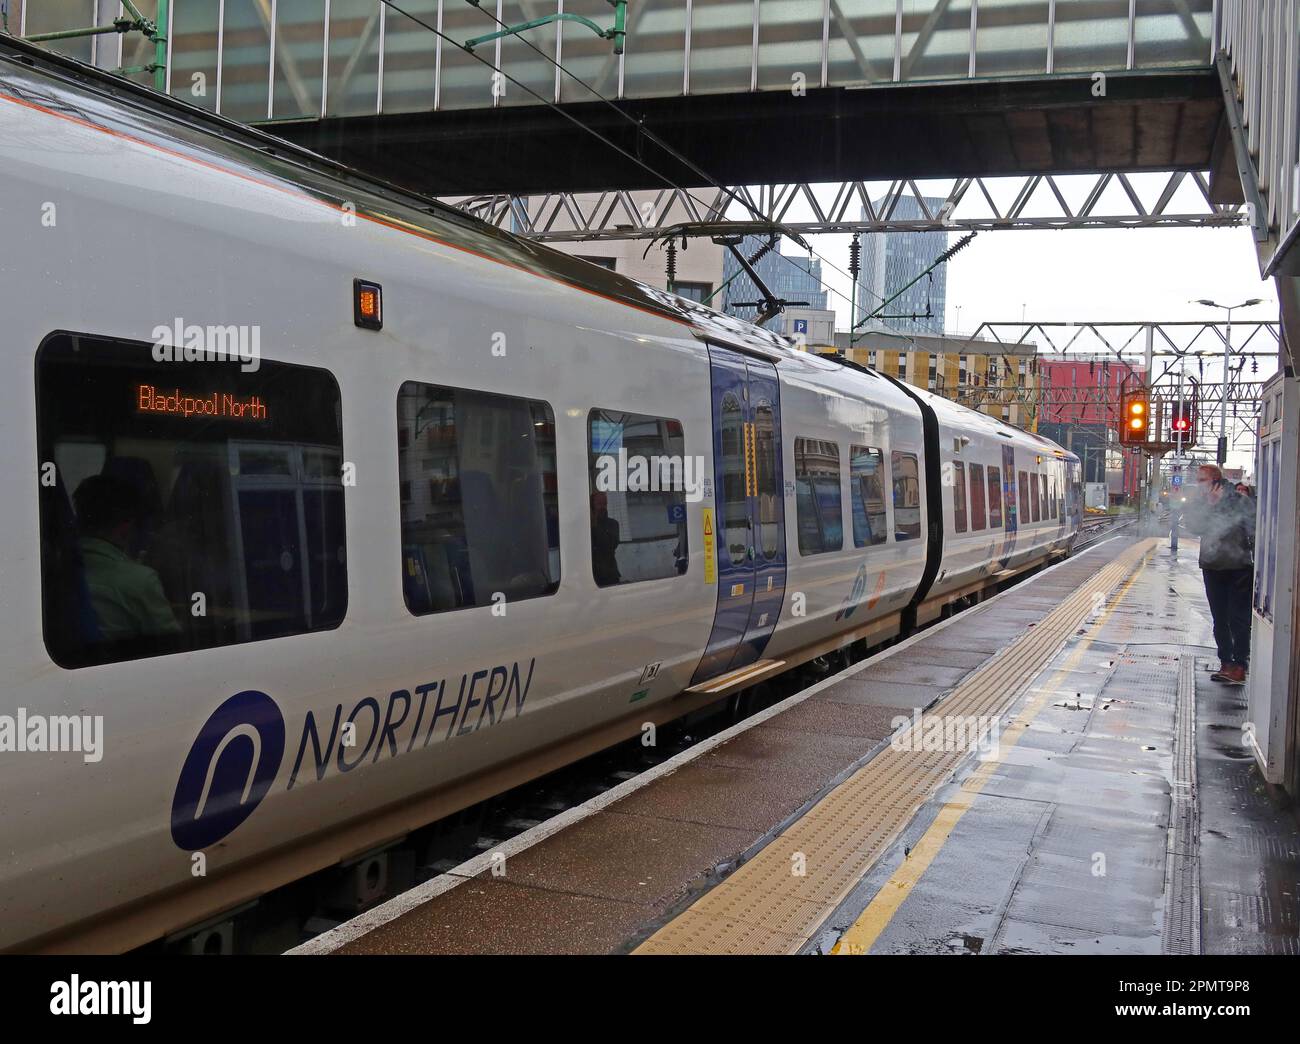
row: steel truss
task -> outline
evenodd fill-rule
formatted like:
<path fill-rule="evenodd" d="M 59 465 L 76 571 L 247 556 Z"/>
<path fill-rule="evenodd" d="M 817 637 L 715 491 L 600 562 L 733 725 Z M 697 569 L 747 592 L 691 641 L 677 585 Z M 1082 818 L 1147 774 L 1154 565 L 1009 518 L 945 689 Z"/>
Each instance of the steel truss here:
<path fill-rule="evenodd" d="M 972 353 L 991 354 L 988 341 L 1020 349 L 1029 344 L 1046 345 L 1036 362 L 1090 362 L 1099 367 L 1117 365 L 1127 369 L 1146 365 L 1148 330 L 1151 342 L 1151 370 L 1146 383 L 1157 403 L 1175 402 L 1180 371 L 1197 383 L 1197 407 L 1203 444 L 1219 434 L 1219 409 L 1226 394 L 1231 413 L 1228 433 L 1234 444 L 1256 429 L 1262 388 L 1275 372 L 1281 344 L 1280 323 L 1273 321 L 1234 321 L 1227 387 L 1222 378 L 1205 380 L 1205 363 L 1221 365 L 1227 338 L 1227 323 L 1192 321 L 1162 322 L 985 322 L 971 335 Z M 994 382 L 971 383 L 941 392 L 970 407 L 1019 404 L 1040 421 L 1045 410 L 1092 407 L 1101 410 L 1117 424 L 1120 403 L 1113 387 L 1056 386 L 1037 364 L 1031 380 L 1011 385 Z M 1015 378 L 1010 357 L 1004 357 L 1006 365 L 997 372 Z M 977 349 L 973 338 L 985 337 Z M 1190 380 L 1185 393 L 1191 394 Z"/>
<path fill-rule="evenodd" d="M 913 179 L 874 184 L 860 181 L 823 184 L 799 184 L 629 192 L 559 193 L 529 197 L 494 194 L 446 200 L 478 217 L 532 239 L 549 242 L 644 239 L 691 233 L 690 224 L 766 221 L 794 234 L 1162 227 L 1224 227 L 1248 224 L 1247 207 L 1212 203 L 1206 173 L 1177 171 L 1151 175 L 1111 174 L 952 178 L 942 198 L 935 189 L 922 190 Z"/>

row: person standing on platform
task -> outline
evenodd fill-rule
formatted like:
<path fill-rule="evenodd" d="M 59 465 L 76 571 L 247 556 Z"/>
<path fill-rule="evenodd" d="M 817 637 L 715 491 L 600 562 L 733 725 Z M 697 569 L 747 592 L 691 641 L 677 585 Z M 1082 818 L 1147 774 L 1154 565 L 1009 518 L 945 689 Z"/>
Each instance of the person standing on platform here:
<path fill-rule="evenodd" d="M 1206 464 L 1198 468 L 1197 484 L 1200 495 L 1198 503 L 1188 511 L 1186 523 L 1188 530 L 1200 536 L 1199 566 L 1202 570 L 1207 598 L 1213 621 L 1213 630 L 1221 665 L 1211 676 L 1212 680 L 1237 685 L 1245 683 L 1249 663 L 1256 503 L 1226 482 L 1218 465 Z"/>

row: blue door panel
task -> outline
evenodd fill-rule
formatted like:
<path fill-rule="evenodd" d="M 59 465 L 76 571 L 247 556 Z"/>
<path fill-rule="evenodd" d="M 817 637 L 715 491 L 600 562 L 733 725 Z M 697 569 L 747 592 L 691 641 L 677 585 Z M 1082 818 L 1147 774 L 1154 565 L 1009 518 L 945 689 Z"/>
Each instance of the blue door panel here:
<path fill-rule="evenodd" d="M 774 366 L 723 348 L 710 347 L 714 447 L 717 604 L 710 638 L 692 685 L 758 660 L 774 629 L 784 596 L 785 580 L 784 504 L 781 465 L 779 386 Z"/>

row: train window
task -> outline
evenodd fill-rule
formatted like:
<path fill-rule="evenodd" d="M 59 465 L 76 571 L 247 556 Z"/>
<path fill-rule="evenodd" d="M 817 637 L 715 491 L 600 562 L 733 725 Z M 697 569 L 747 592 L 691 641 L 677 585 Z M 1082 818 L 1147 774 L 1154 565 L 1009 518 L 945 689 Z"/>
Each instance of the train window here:
<path fill-rule="evenodd" d="M 1038 517 L 1044 520 L 1049 520 L 1048 491 L 1048 481 L 1046 475 L 1039 475 L 1039 491 L 1040 509 Z"/>
<path fill-rule="evenodd" d="M 954 514 L 954 525 L 956 533 L 963 533 L 967 531 L 967 510 L 966 477 L 964 462 L 954 461 L 953 466 L 953 492 Z"/>
<path fill-rule="evenodd" d="M 344 618 L 347 603 L 340 393 L 333 375 L 322 369 L 257 359 L 256 370 L 236 361 L 155 362 L 150 344 L 58 333 L 46 340 L 37 353 L 36 394 L 40 461 L 54 464 L 40 488 L 44 635 L 51 657 L 65 668 L 109 663 L 335 628 Z"/>
<path fill-rule="evenodd" d="M 402 574 L 407 610 L 416 615 L 522 600 L 552 594 L 560 579 L 555 431 L 551 406 L 540 401 L 408 381 L 401 386 L 397 399 L 397 428 L 407 430 L 408 449 L 399 453 L 400 481 L 412 481 L 413 501 L 401 505 Z"/>
<path fill-rule="evenodd" d="M 689 560 L 686 515 L 687 482 L 683 432 L 680 421 L 609 410 L 594 409 L 588 414 L 592 555 L 593 576 L 599 587 L 684 575 Z"/>
<path fill-rule="evenodd" d="M 854 547 L 860 547 L 885 543 L 888 537 L 887 512 L 885 498 L 885 467 L 882 449 L 860 446 L 850 446 L 850 485 L 852 500 Z"/>
<path fill-rule="evenodd" d="M 750 535 L 750 518 L 748 500 L 743 411 L 738 397 L 731 391 L 724 395 L 721 411 L 722 416 L 720 433 L 723 457 L 722 521 L 725 540 L 733 565 L 741 565 L 749 561 Z"/>
<path fill-rule="evenodd" d="M 780 550 L 779 498 L 781 494 L 777 487 L 776 472 L 777 453 L 776 430 L 774 410 L 770 403 L 762 402 L 755 408 L 755 432 L 756 450 L 755 454 L 757 503 L 761 547 L 764 558 L 769 561 L 776 558 Z"/>
<path fill-rule="evenodd" d="M 970 484 L 971 530 L 980 531 L 986 528 L 985 506 L 984 467 L 973 462 L 970 466 Z"/>
<path fill-rule="evenodd" d="M 1019 479 L 1018 500 L 1018 506 L 1019 510 L 1017 516 L 1021 522 L 1028 520 L 1025 514 L 1029 509 L 1030 502 L 1029 491 L 1029 481 L 1027 472 L 1021 470 L 1018 474 Z"/>
<path fill-rule="evenodd" d="M 1036 471 L 1029 475 L 1030 481 L 1030 495 L 1031 521 L 1037 522 L 1041 520 L 1040 476 Z"/>
<path fill-rule="evenodd" d="M 918 462 L 916 454 L 891 451 L 891 470 L 893 482 L 894 526 L 896 540 L 919 538 L 921 534 L 920 487 Z"/>
<path fill-rule="evenodd" d="M 1052 519 L 1058 518 L 1058 512 L 1057 489 L 1054 477 L 1049 480 L 1050 484 L 1049 505 Z"/>
<path fill-rule="evenodd" d="M 1001 528 L 1003 524 L 1002 513 L 1002 489 L 1000 468 L 990 465 L 987 470 L 987 479 L 989 524 L 989 528 Z"/>
<path fill-rule="evenodd" d="M 843 544 L 839 453 L 839 445 L 830 441 L 797 437 L 794 444 L 798 541 L 801 554 L 808 555 L 840 550 Z"/>

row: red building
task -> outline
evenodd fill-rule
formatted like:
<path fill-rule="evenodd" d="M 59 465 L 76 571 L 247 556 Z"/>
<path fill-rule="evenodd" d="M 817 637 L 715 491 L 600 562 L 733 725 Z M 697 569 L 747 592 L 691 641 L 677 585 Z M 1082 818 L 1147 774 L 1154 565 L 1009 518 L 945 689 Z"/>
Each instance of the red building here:
<path fill-rule="evenodd" d="M 1040 355 L 1039 368 L 1042 391 L 1039 431 L 1074 452 L 1084 464 L 1084 482 L 1107 482 L 1112 502 L 1132 501 L 1138 494 L 1142 469 L 1141 452 L 1120 449 L 1116 443 L 1122 387 L 1141 385 L 1144 373 L 1143 367 L 1120 361 L 1111 355 L 1081 355 L 1059 360 Z"/>

